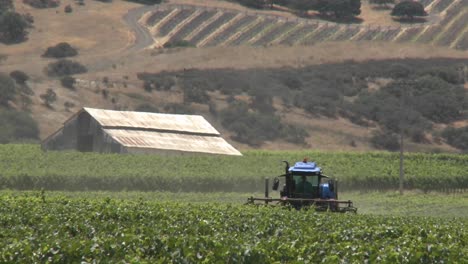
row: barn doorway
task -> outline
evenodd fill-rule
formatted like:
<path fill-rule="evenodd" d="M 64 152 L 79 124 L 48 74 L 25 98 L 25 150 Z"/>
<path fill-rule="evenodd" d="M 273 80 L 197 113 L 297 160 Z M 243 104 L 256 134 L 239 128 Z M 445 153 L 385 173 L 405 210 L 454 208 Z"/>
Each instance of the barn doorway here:
<path fill-rule="evenodd" d="M 80 114 L 78 118 L 78 124 L 77 129 L 78 127 L 77 140 L 77 150 L 83 152 L 89 152 L 93 151 L 93 140 L 94 138 L 91 129 L 90 130 L 91 117 L 88 113 L 84 112 L 84 113 Z"/>

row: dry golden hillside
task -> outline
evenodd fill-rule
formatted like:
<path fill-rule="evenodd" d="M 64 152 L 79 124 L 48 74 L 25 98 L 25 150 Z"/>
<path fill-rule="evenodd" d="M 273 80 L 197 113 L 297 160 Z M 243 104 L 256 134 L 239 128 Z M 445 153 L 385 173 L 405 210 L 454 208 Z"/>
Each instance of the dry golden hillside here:
<path fill-rule="evenodd" d="M 468 59 L 467 52 L 450 48 L 419 43 L 395 43 L 358 41 L 324 42 L 309 46 L 251 46 L 156 49 L 151 48 L 135 49 L 139 38 L 132 27 L 123 18 L 131 10 L 143 6 L 132 2 L 116 0 L 110 4 L 92 0 L 85 0 L 85 5 L 81 6 L 70 0 L 63 0 L 58 8 L 36 9 L 24 4 L 19 0 L 15 0 L 16 10 L 21 13 L 30 13 L 34 18 L 34 26 L 29 32 L 28 40 L 21 43 L 8 45 L 0 44 L 0 53 L 8 57 L 0 64 L 0 71 L 8 73 L 14 70 L 22 70 L 30 76 L 29 84 L 35 94 L 32 98 L 31 112 L 34 118 L 39 122 L 41 139 L 45 137 L 60 127 L 65 120 L 81 107 L 86 106 L 99 108 L 131 110 L 143 102 L 158 104 L 170 102 L 180 103 L 182 95 L 177 91 L 160 91 L 148 93 L 142 89 L 143 82 L 136 77 L 138 72 L 148 72 L 177 71 L 187 69 L 218 69 L 222 68 L 243 69 L 293 67 L 331 63 L 337 63 L 349 60 L 360 61 L 396 58 L 428 58 L 439 57 Z M 328 150 L 357 150 L 361 151 L 373 149 L 368 142 L 370 129 L 356 125 L 344 118 L 332 119 L 313 116 L 298 109 L 285 109 L 280 101 L 274 103 L 282 118 L 305 124 L 311 135 L 307 140 L 310 148 Z M 58 79 L 49 77 L 45 74 L 44 69 L 53 59 L 40 57 L 47 48 L 60 42 L 68 42 L 79 50 L 79 56 L 71 58 L 88 67 L 88 72 L 74 76 L 79 80 L 76 91 L 71 91 L 62 87 Z M 378 11 L 372 9 L 367 5 L 363 5 L 362 19 L 364 25 L 395 26 L 396 22 L 380 15 Z M 246 11 L 244 7 L 223 1 L 207 0 L 198 1 L 188 0 L 173 0 L 168 4 L 188 4 Z M 231 135 L 209 112 L 207 106 L 196 104 L 192 107 L 205 116 L 225 135 Z M 53 105 L 53 109 L 44 106 L 39 96 L 51 87 L 57 94 L 57 100 Z M 301 146 L 279 141 L 265 143 L 260 147 L 267 149 L 301 149 Z M 435 146 L 415 144 L 409 146 L 410 150 L 431 150 Z M 220 94 L 212 93 L 212 99 L 221 105 L 227 98 Z M 292 15 L 277 11 L 268 11 L 264 14 L 289 17 Z M 449 151 L 454 151 L 452 147 L 442 144 L 436 147 Z M 63 8 L 67 5 L 71 5 L 74 11 L 66 14 Z M 233 142 L 240 149 L 251 148 L 244 144 Z M 72 103 L 74 107 L 64 107 L 65 102 Z M 103 90 L 107 91 L 109 95 L 103 96 Z"/>

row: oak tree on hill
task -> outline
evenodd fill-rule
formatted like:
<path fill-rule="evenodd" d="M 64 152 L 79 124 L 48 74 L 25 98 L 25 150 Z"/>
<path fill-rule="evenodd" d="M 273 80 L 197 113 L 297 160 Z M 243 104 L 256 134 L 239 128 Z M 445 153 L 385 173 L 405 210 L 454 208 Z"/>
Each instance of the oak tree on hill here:
<path fill-rule="evenodd" d="M 391 13 L 392 16 L 395 16 L 401 18 L 406 18 L 410 20 L 414 20 L 414 17 L 419 17 L 426 16 L 428 15 L 426 11 L 425 12 L 424 7 L 421 3 L 414 1 L 409 0 L 411 1 L 404 1 L 397 4 L 393 9 Z"/>
<path fill-rule="evenodd" d="M 65 42 L 61 42 L 54 46 L 50 47 L 47 48 L 47 49 L 42 56 L 44 57 L 55 58 L 60 58 L 76 56 L 78 53 L 77 49 L 71 46 L 69 43 Z"/>
<path fill-rule="evenodd" d="M 27 29 L 29 25 L 27 21 L 19 14 L 15 12 L 9 11 L 3 12 L 5 13 L 0 13 L 0 42 L 10 43 L 19 42 L 25 39 L 27 33 L 26 29 Z"/>

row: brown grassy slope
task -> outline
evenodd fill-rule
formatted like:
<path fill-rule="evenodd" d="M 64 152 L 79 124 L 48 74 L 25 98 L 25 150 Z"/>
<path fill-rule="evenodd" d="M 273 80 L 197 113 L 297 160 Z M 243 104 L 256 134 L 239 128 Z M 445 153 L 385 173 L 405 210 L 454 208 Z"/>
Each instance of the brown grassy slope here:
<path fill-rule="evenodd" d="M 153 72 L 191 68 L 236 68 L 277 67 L 288 66 L 299 67 L 311 64 L 338 62 L 351 59 L 361 61 L 370 59 L 403 58 L 407 57 L 424 58 L 437 57 L 468 58 L 468 54 L 460 51 L 426 45 L 367 42 L 358 42 L 322 43 L 315 46 L 301 47 L 291 47 L 277 46 L 265 48 L 261 47 L 221 47 L 164 51 L 153 51 L 149 50 L 130 53 L 125 50 L 133 40 L 132 34 L 120 18 L 130 9 L 140 5 L 119 0 L 107 5 L 98 1 L 86 1 L 86 6 L 77 6 L 70 0 L 63 1 L 59 8 L 39 10 L 29 7 L 16 0 L 15 4 L 19 12 L 32 14 L 35 19 L 34 27 L 31 31 L 27 42 L 8 46 L 0 44 L 1 54 L 8 54 L 8 58 L 1 66 L 1 71 L 23 70 L 31 76 L 31 85 L 36 94 L 33 98 L 32 114 L 40 123 L 41 139 L 60 127 L 62 122 L 73 113 L 66 111 L 63 105 L 67 100 L 77 106 L 70 111 L 74 111 L 83 106 L 110 108 L 132 109 L 142 101 L 163 102 L 180 100 L 176 94 L 153 93 L 149 94 L 142 91 L 141 84 L 136 78 L 136 73 L 143 71 Z M 310 146 L 314 148 L 336 150 L 334 149 L 366 150 L 371 149 L 367 142 L 369 131 L 341 119 L 336 120 L 313 118 L 297 110 L 282 113 L 283 117 L 295 122 L 306 123 L 312 135 L 308 140 Z M 73 59 L 82 63 L 88 67 L 89 72 L 75 77 L 85 80 L 101 80 L 105 76 L 117 84 L 112 88 L 107 88 L 101 84 L 97 87 L 82 86 L 76 93 L 60 87 L 59 81 L 45 76 L 42 69 L 52 60 L 39 57 L 46 48 L 64 40 L 79 48 L 80 55 Z M 39 98 L 48 88 L 52 88 L 58 93 L 58 99 L 52 110 L 43 106 Z M 262 147 L 270 149 L 301 147 L 281 142 L 268 142 Z M 63 13 L 63 7 L 70 3 L 74 10 L 69 14 Z M 101 89 L 108 89 L 111 95 L 106 99 L 101 96 Z M 224 5 L 229 3 L 214 1 L 202 1 L 206 4 Z M 139 94 L 138 100 L 125 94 Z M 214 122 L 221 131 L 229 135 L 220 125 Z M 350 146 L 351 139 L 356 142 L 357 147 Z M 130 85 L 126 88 L 121 85 L 124 81 Z M 248 147 L 238 144 L 241 149 Z M 123 79 L 128 75 L 128 80 Z"/>

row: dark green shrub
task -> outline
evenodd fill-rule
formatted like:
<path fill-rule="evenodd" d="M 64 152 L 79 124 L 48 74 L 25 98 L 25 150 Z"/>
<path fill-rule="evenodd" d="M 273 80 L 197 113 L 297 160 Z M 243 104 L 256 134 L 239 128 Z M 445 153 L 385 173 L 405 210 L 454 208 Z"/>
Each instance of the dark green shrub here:
<path fill-rule="evenodd" d="M 76 82 L 76 79 L 74 77 L 70 76 L 65 76 L 61 78 L 61 82 L 62 86 L 71 90 L 75 90 L 75 88 L 74 86 Z"/>
<path fill-rule="evenodd" d="M 60 1 L 58 0 L 23 0 L 23 3 L 27 4 L 35 8 L 41 8 L 39 9 L 46 8 L 52 8 L 56 7 L 60 5 Z"/>
<path fill-rule="evenodd" d="M 142 104 L 141 104 L 135 108 L 135 111 L 141 112 L 145 112 L 160 113 L 160 110 L 156 107 L 150 104 L 146 103 Z"/>
<path fill-rule="evenodd" d="M 209 112 L 214 116 L 217 116 L 218 114 L 218 110 L 216 104 L 212 101 L 211 100 L 208 104 L 209 108 Z"/>
<path fill-rule="evenodd" d="M 296 76 L 292 74 L 294 73 L 290 73 L 288 74 L 280 77 L 280 81 L 287 87 L 292 90 L 300 90 L 303 84 L 302 81 Z"/>
<path fill-rule="evenodd" d="M 47 48 L 47 49 L 42 56 L 45 57 L 53 58 L 57 58 L 72 57 L 78 55 L 78 52 L 76 48 L 72 47 L 69 43 L 63 42 L 62 43 L 58 43 L 57 45 L 50 47 Z"/>
<path fill-rule="evenodd" d="M 269 114 L 254 112 L 250 111 L 248 105 L 243 102 L 236 101 L 227 108 L 220 111 L 219 116 L 220 116 L 222 125 L 227 129 L 234 133 L 233 139 L 240 142 L 253 146 L 260 146 L 264 141 L 274 140 L 286 135 L 290 128 L 284 129 L 284 127 L 281 123 L 281 119 L 271 113 Z M 292 135 L 290 139 L 293 141 L 294 135 Z"/>
<path fill-rule="evenodd" d="M 27 35 L 27 29 L 30 25 L 23 16 L 15 12 L 9 11 L 0 14 L 0 42 L 7 43 L 17 43 L 25 40 Z"/>
<path fill-rule="evenodd" d="M 392 132 L 388 131 L 383 131 L 377 130 L 372 133 L 372 136 L 370 140 L 372 145 L 377 148 L 379 149 L 383 149 L 391 151 L 397 151 L 400 147 L 399 143 L 399 139 L 398 135 Z"/>
<path fill-rule="evenodd" d="M 47 64 L 49 65 L 46 67 L 46 71 L 47 75 L 52 77 L 57 76 L 63 76 L 77 74 L 83 73 L 87 72 L 87 68 L 81 64 L 80 63 L 64 59 L 58 61 Z"/>
<path fill-rule="evenodd" d="M 193 110 L 188 106 L 183 104 L 171 103 L 166 105 L 165 105 L 163 109 L 164 109 L 164 112 L 174 114 L 192 114 L 193 112 Z"/>
<path fill-rule="evenodd" d="M 51 108 L 51 104 L 57 100 L 57 95 L 52 89 L 48 89 L 46 92 L 46 93 L 40 95 L 40 98 L 43 100 L 44 104 L 45 105 L 50 108 Z"/>
<path fill-rule="evenodd" d="M 75 104 L 71 102 L 67 101 L 64 103 L 64 106 L 68 111 L 70 107 L 71 108 L 75 107 Z"/>
<path fill-rule="evenodd" d="M 446 68 L 440 67 L 434 67 L 434 68 L 421 72 L 421 75 L 427 74 L 432 76 L 437 77 L 449 83 L 454 84 L 464 84 L 465 82 L 464 78 L 460 71 L 455 67 Z"/>
<path fill-rule="evenodd" d="M 184 102 L 192 102 L 205 104 L 209 102 L 209 97 L 205 90 L 202 89 L 204 88 L 195 87 L 197 86 L 188 86 L 190 87 L 185 87 L 184 92 Z"/>
<path fill-rule="evenodd" d="M 159 4 L 163 1 L 161 0 L 127 0 L 125 1 L 133 2 L 141 4 L 152 5 Z"/>
<path fill-rule="evenodd" d="M 322 14 L 328 15 L 333 14 L 337 18 L 341 18 L 355 16 L 359 15 L 361 12 L 361 0 L 323 0 L 321 1 L 317 1 L 315 5 L 312 9 L 316 10 Z"/>
<path fill-rule="evenodd" d="M 106 99 L 108 98 L 109 92 L 107 89 L 102 89 L 101 92 L 103 98 Z"/>
<path fill-rule="evenodd" d="M 426 76 L 416 79 L 412 86 L 407 100 L 409 105 L 414 109 L 418 111 L 426 118 L 432 121 L 440 123 L 447 123 L 461 118 L 463 112 L 466 93 L 463 86 L 451 84 L 437 77 Z"/>
<path fill-rule="evenodd" d="M 166 42 L 163 46 L 164 48 L 168 48 L 185 47 L 194 47 L 196 46 L 188 41 L 184 40 L 174 40 L 176 41 L 172 41 Z"/>
<path fill-rule="evenodd" d="M 250 8 L 261 9 L 264 7 L 265 3 L 265 1 L 261 0 L 237 0 L 238 3 L 245 6 Z"/>
<path fill-rule="evenodd" d="M 143 84 L 143 86 L 144 90 L 148 92 L 152 92 L 152 91 L 154 88 L 153 82 L 151 81 L 145 80 Z"/>
<path fill-rule="evenodd" d="M 7 75 L 2 73 L 0 73 L 0 105 L 7 106 L 8 106 L 8 101 L 13 100 L 16 94 L 16 88 L 14 80 Z"/>
<path fill-rule="evenodd" d="M 271 94 L 267 91 L 262 89 L 257 89 L 252 92 L 252 101 L 251 106 L 252 108 L 257 110 L 261 113 L 267 113 L 272 114 L 275 112 L 275 108 L 273 106 L 273 98 Z"/>
<path fill-rule="evenodd" d="M 283 125 L 281 132 L 281 137 L 285 139 L 287 141 L 296 144 L 300 144 L 304 146 L 308 146 L 305 140 L 309 135 L 309 134 L 304 128 L 287 124 L 289 125 Z"/>
<path fill-rule="evenodd" d="M 24 112 L 20 112 L 13 110 L 4 110 L 0 109 L 0 143 L 7 143 L 27 139 L 39 139 L 39 129 L 37 124 L 35 120 L 28 114 Z"/>
<path fill-rule="evenodd" d="M 64 8 L 64 12 L 67 13 L 71 13 L 73 10 L 71 6 L 72 5 L 66 5 Z"/>
<path fill-rule="evenodd" d="M 464 151 L 468 151 L 468 126 L 464 126 L 466 127 L 455 128 L 451 127 L 447 127 L 442 133 L 442 135 L 447 141 L 447 143 L 455 147 Z"/>
<path fill-rule="evenodd" d="M 14 79 L 15 80 L 17 84 L 24 85 L 25 83 L 29 78 L 29 76 L 25 73 L 24 72 L 19 70 L 15 70 L 10 73 L 10 77 Z"/>
<path fill-rule="evenodd" d="M 413 72 L 412 68 L 404 64 L 399 63 L 395 63 L 391 65 L 390 66 L 389 73 L 391 78 L 406 78 L 410 76 Z"/>
<path fill-rule="evenodd" d="M 407 1 L 402 1 L 395 5 L 391 13 L 392 16 L 396 16 L 402 18 L 406 18 L 411 20 L 415 17 L 427 16 L 428 15 L 426 11 L 424 10 L 424 6 L 419 2 L 414 1 L 410 0 L 405 0 Z"/>
<path fill-rule="evenodd" d="M 14 10 L 13 0 L 0 0 L 0 15 L 5 12 L 7 11 Z"/>
<path fill-rule="evenodd" d="M 137 78 L 144 81 L 143 87 L 145 91 L 150 92 L 154 89 L 157 90 L 162 90 L 164 91 L 169 90 L 176 84 L 174 79 L 175 78 L 169 75 L 165 75 L 164 73 L 160 74 L 138 73 L 137 74 Z"/>
<path fill-rule="evenodd" d="M 410 130 L 409 133 L 413 142 L 427 144 L 425 143 L 429 143 L 429 141 L 426 136 L 423 129 L 417 128 Z"/>
<path fill-rule="evenodd" d="M 394 4 L 395 2 L 395 0 L 369 0 L 369 3 L 378 5 L 387 6 L 389 4 Z"/>

